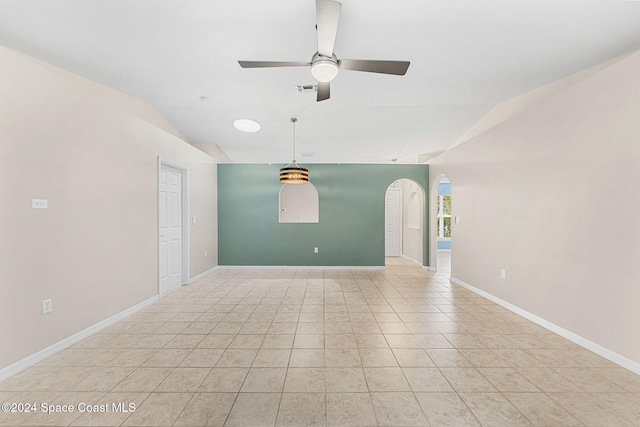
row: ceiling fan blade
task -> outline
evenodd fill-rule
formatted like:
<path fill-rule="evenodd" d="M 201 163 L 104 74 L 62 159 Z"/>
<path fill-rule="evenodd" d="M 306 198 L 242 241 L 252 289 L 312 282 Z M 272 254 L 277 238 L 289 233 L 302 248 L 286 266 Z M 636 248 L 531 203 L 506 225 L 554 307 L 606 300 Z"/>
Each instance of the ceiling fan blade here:
<path fill-rule="evenodd" d="M 343 59 L 339 61 L 341 69 L 387 74 L 398 75 L 405 75 L 410 63 L 409 61 L 370 60 L 363 60 Z"/>
<path fill-rule="evenodd" d="M 279 67 L 288 67 L 305 66 L 309 66 L 310 62 L 299 61 L 297 62 L 273 61 L 238 61 L 239 65 L 243 68 L 256 68 Z"/>
<path fill-rule="evenodd" d="M 341 10 L 341 3 L 333 0 L 316 0 L 316 5 L 317 23 L 316 23 L 318 43 L 318 53 L 324 56 L 331 57 L 333 54 L 336 37 Z"/>
<path fill-rule="evenodd" d="M 330 98 L 330 83 L 328 82 L 318 82 L 317 91 L 317 102 L 319 102 Z"/>

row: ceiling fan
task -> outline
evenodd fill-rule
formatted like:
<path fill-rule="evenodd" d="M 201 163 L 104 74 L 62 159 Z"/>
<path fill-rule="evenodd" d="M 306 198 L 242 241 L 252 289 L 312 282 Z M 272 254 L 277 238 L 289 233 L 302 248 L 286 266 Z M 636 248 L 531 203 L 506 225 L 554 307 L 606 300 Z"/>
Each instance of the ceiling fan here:
<path fill-rule="evenodd" d="M 339 69 L 397 75 L 404 75 L 410 65 L 410 61 L 370 60 L 338 59 L 334 52 L 334 48 L 342 4 L 334 0 L 316 0 L 316 7 L 318 50 L 313 56 L 310 62 L 304 61 L 293 62 L 277 61 L 238 61 L 242 68 L 292 67 L 301 66 L 310 66 L 311 75 L 318 81 L 317 92 L 317 102 L 322 101 L 330 98 L 330 81 L 337 76 Z"/>

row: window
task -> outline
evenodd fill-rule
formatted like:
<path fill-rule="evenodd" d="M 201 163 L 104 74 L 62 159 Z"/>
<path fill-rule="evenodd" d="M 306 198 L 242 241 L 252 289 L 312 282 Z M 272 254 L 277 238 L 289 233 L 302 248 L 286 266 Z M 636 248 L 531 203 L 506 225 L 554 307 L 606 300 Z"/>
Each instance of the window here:
<path fill-rule="evenodd" d="M 437 238 L 451 238 L 451 195 L 438 195 L 438 212 L 437 216 L 438 220 L 438 231 Z"/>

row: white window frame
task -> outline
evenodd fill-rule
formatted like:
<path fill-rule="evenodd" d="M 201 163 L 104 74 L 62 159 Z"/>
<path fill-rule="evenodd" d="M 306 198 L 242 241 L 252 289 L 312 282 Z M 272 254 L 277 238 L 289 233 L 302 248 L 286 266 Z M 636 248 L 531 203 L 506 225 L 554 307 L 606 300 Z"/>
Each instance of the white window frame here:
<path fill-rule="evenodd" d="M 444 236 L 444 218 L 452 218 L 452 214 L 444 214 L 444 199 L 445 195 L 438 195 L 438 211 L 437 215 L 438 223 L 438 232 L 437 238 L 440 240 L 449 240 L 452 238 Z"/>

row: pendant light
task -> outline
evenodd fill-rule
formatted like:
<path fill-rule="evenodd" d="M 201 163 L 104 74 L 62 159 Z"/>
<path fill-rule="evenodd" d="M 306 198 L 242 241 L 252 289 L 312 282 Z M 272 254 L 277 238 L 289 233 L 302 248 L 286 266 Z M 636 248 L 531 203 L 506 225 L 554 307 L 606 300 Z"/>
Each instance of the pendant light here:
<path fill-rule="evenodd" d="M 293 161 L 286 166 L 280 169 L 280 181 L 284 184 L 304 184 L 308 182 L 308 178 L 309 174 L 308 169 L 300 167 L 297 163 L 295 158 L 296 154 L 295 149 L 295 125 L 298 119 L 294 117 L 290 119 L 293 125 Z"/>

